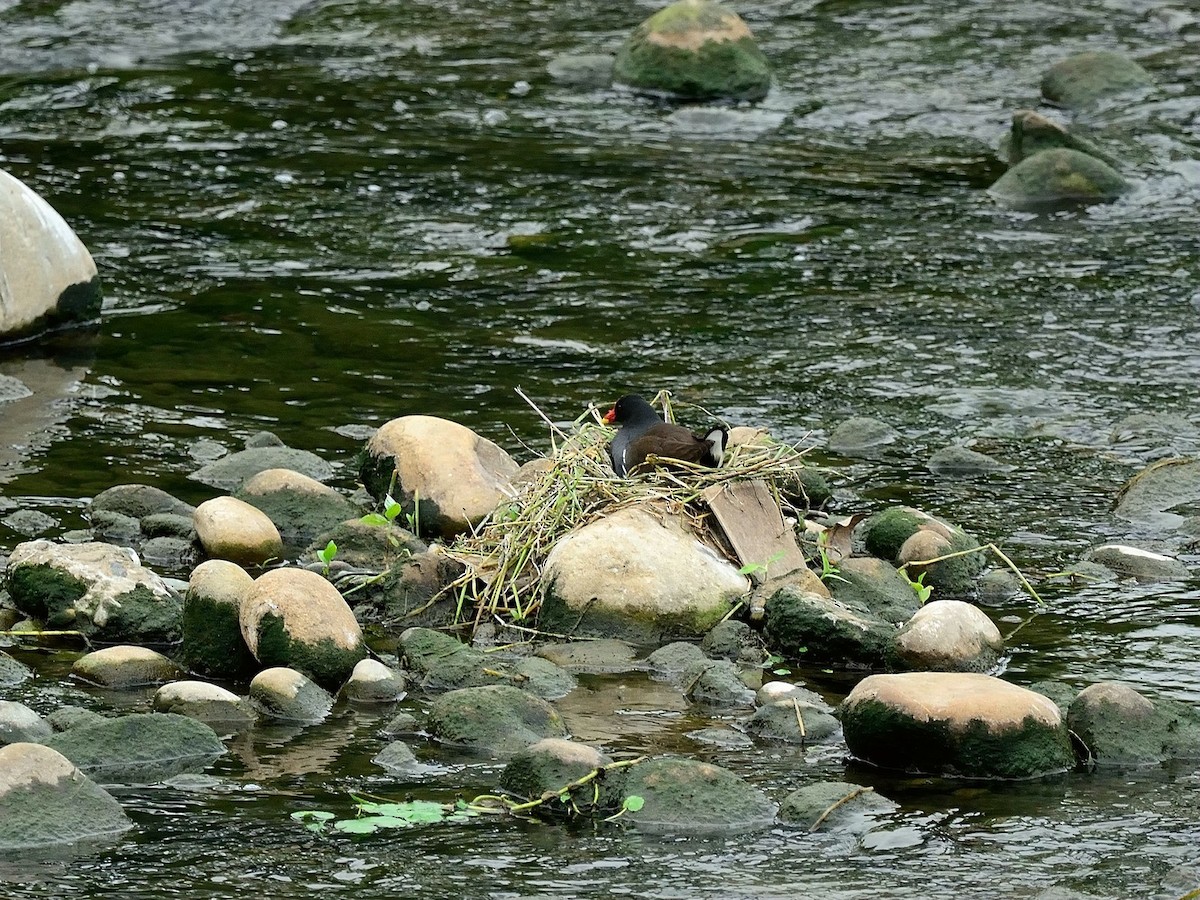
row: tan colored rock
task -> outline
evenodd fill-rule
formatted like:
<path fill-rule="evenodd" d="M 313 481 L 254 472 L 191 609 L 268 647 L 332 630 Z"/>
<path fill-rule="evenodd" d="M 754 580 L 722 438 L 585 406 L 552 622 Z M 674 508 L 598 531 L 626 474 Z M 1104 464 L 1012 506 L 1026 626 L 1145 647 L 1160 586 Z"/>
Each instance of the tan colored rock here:
<path fill-rule="evenodd" d="M 594 633 L 637 641 L 670 637 L 702 638 L 748 590 L 749 582 L 733 565 L 701 542 L 673 515 L 646 505 L 623 508 L 562 538 L 550 552 L 542 575 L 548 598 L 541 611 L 545 621 L 580 629 L 572 633 Z"/>
<path fill-rule="evenodd" d="M 360 661 L 356 664 L 349 679 L 342 689 L 343 696 L 353 701 L 363 703 L 382 703 L 393 702 L 403 698 L 406 693 L 405 681 L 402 675 L 376 660 L 368 658 Z"/>
<path fill-rule="evenodd" d="M 897 565 L 907 565 L 912 576 L 916 577 L 926 567 L 914 565 L 915 563 L 936 558 L 950 552 L 951 546 L 950 539 L 933 526 L 923 527 L 904 541 L 898 553 Z"/>
<path fill-rule="evenodd" d="M 919 673 L 871 675 L 858 683 L 844 702 L 844 707 L 849 708 L 868 700 L 874 700 L 905 713 L 918 722 L 942 721 L 952 729 L 962 731 L 976 723 L 984 724 L 989 731 L 996 732 L 1020 727 L 1027 718 L 1050 727 L 1058 727 L 1063 719 L 1055 703 L 1047 697 L 988 675 L 972 673 Z"/>
<path fill-rule="evenodd" d="M 72 667 L 72 673 L 83 680 L 108 688 L 123 689 L 166 682 L 179 678 L 183 670 L 175 663 L 160 653 L 144 647 L 121 645 L 106 648 L 89 653 L 77 660 Z"/>
<path fill-rule="evenodd" d="M 1003 649 L 1003 639 L 997 627 L 983 611 L 971 604 L 955 600 L 943 600 L 926 604 L 913 615 L 894 638 L 894 653 L 903 668 L 919 670 L 984 672 L 994 667 Z"/>
<path fill-rule="evenodd" d="M 259 672 L 252 680 L 249 686 L 249 698 L 255 709 L 264 716 L 286 721 L 315 722 L 323 720 L 333 707 L 333 696 L 299 672 L 285 667 L 273 667 Z"/>
<path fill-rule="evenodd" d="M 208 556 L 232 561 L 241 565 L 259 566 L 271 559 L 280 557 L 283 549 L 282 540 L 278 530 L 269 517 L 253 506 L 232 497 L 218 497 L 203 503 L 196 509 L 193 519 L 198 537 Z"/>
<path fill-rule="evenodd" d="M 212 559 L 201 563 L 190 574 L 187 596 L 205 599 L 215 603 L 224 604 L 237 608 L 253 586 L 254 578 L 236 563 L 222 559 Z"/>
<path fill-rule="evenodd" d="M 510 480 L 519 471 L 516 462 L 500 447 L 458 423 L 430 416 L 414 415 L 395 419 L 382 426 L 367 444 L 367 452 L 376 459 L 393 458 L 397 477 L 397 497 L 410 511 L 418 498 L 421 533 L 431 533 L 450 538 L 467 530 L 491 512 L 505 496 Z"/>
<path fill-rule="evenodd" d="M 19 336 L 65 321 L 90 318 L 99 314 L 101 299 L 96 266 L 87 249 L 70 227 L 46 201 L 15 177 L 0 169 L 0 246 L 3 250 L 3 266 L 0 275 L 0 339 Z"/>
<path fill-rule="evenodd" d="M 307 475 L 289 469 L 274 468 L 264 470 L 251 477 L 240 489 L 242 493 L 260 495 L 280 491 L 302 492 L 322 496 L 342 497 L 336 490 Z"/>
<path fill-rule="evenodd" d="M 151 704 L 155 711 L 183 715 L 211 724 L 248 725 L 254 721 L 254 713 L 248 701 L 217 685 L 198 681 L 176 681 L 163 685 L 156 693 Z"/>

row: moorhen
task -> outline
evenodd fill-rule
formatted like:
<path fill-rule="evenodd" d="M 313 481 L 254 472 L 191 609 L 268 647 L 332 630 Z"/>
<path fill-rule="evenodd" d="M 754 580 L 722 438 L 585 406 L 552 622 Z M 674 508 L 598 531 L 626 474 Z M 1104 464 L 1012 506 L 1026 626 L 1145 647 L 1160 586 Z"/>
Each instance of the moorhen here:
<path fill-rule="evenodd" d="M 702 438 L 681 425 L 665 423 L 650 404 L 640 396 L 631 394 L 620 398 L 602 419 L 607 424 L 618 423 L 620 427 L 610 446 L 610 454 L 614 470 L 618 476 L 624 476 L 641 466 L 649 455 L 712 467 L 718 466 L 723 458 L 728 432 L 724 427 L 714 428 Z"/>

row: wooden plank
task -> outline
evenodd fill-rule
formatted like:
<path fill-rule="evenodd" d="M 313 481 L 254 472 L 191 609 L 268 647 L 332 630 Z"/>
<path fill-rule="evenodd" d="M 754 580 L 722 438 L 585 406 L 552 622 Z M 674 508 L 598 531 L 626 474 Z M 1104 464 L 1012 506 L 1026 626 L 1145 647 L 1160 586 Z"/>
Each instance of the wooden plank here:
<path fill-rule="evenodd" d="M 704 496 L 716 520 L 743 566 L 765 566 L 765 570 L 757 567 L 748 574 L 756 585 L 788 576 L 807 567 L 804 557 L 792 528 L 784 522 L 782 512 L 765 482 L 756 480 L 716 485 L 706 491 Z"/>

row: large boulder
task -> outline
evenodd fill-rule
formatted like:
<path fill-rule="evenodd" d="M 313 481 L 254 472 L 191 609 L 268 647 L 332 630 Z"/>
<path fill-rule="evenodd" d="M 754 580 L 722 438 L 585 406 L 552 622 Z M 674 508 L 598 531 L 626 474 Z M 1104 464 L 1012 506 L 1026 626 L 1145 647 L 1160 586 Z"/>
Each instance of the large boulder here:
<path fill-rule="evenodd" d="M 1059 708 L 1049 698 L 986 675 L 971 673 L 919 673 L 872 675 L 860 682 L 838 708 L 847 745 L 855 757 L 882 768 L 922 774 L 953 775 L 976 778 L 1027 778 L 1065 770 L 1076 762 Z"/>
<path fill-rule="evenodd" d="M 690 759 L 668 757 L 648 760 L 631 767 L 624 781 L 625 798 L 639 797 L 642 805 L 623 816 L 641 830 L 677 834 L 715 834 L 742 833 L 769 828 L 774 823 L 776 807 L 762 792 L 729 770 L 711 764 Z"/>
<path fill-rule="evenodd" d="M 675 637 L 699 639 L 719 621 L 748 590 L 748 581 L 736 568 L 695 537 L 677 517 L 648 506 L 631 505 L 562 537 L 549 554 L 541 577 L 546 596 L 539 619 L 546 630 L 624 639 L 637 643 L 658 643 Z"/>
<path fill-rule="evenodd" d="M 1129 190 L 1129 183 L 1109 164 L 1091 155 L 1070 148 L 1052 148 L 1026 158 L 1003 174 L 989 189 L 989 193 L 1004 204 L 1018 208 L 1058 207 L 1107 202 L 1114 200 Z"/>
<path fill-rule="evenodd" d="M 140 643 L 169 642 L 179 639 L 182 602 L 158 575 L 141 566 L 134 552 L 104 543 L 59 544 L 39 540 L 19 544 L 12 552 L 6 574 L 8 591 L 19 610 L 53 628 L 75 628 L 90 637 L 106 641 Z"/>
<path fill-rule="evenodd" d="M 283 555 L 283 542 L 277 527 L 267 514 L 245 501 L 227 496 L 210 499 L 196 508 L 193 519 L 197 536 L 206 553 L 211 557 L 228 560 L 244 566 L 260 566 L 271 560 L 281 559 Z"/>
<path fill-rule="evenodd" d="M 269 469 L 258 473 L 245 482 L 234 496 L 262 511 L 273 523 L 282 539 L 285 553 L 294 555 L 311 543 L 320 535 L 347 520 L 360 516 L 361 509 L 333 489 L 311 477 L 288 469 Z"/>
<path fill-rule="evenodd" d="M 190 671 L 219 678 L 236 679 L 248 677 L 257 670 L 257 662 L 247 646 L 241 632 L 240 611 L 242 603 L 254 584 L 253 578 L 237 564 L 226 560 L 207 560 L 192 570 L 184 600 L 183 613 L 182 640 L 179 651 L 179 659 Z"/>
<path fill-rule="evenodd" d="M 58 213 L 40 196 L 12 175 L 0 169 L 0 247 L 4 251 L 0 263 L 0 343 L 25 337 L 62 324 L 93 319 L 101 313 L 101 291 L 96 266 L 85 246 Z"/>
<path fill-rule="evenodd" d="M 51 748 L 33 743 L 16 743 L 0 748 L 0 852 L 43 849 L 48 846 L 113 836 L 129 829 L 132 824 L 117 801 L 80 771 L 67 757 Z"/>
<path fill-rule="evenodd" d="M 183 773 L 200 771 L 226 750 L 210 727 L 196 720 L 175 714 L 143 713 L 105 719 L 93 725 L 83 725 L 49 737 L 44 743 L 66 756 L 85 773 L 103 783 L 143 783 L 161 780 Z"/>
<path fill-rule="evenodd" d="M 252 654 L 262 665 L 291 667 L 306 674 L 323 687 L 336 688 L 344 682 L 358 662 L 367 655 L 361 629 L 349 607 L 336 588 L 318 574 L 303 569 L 281 568 L 267 572 L 256 580 L 240 606 L 240 620 L 242 635 Z"/>
<path fill-rule="evenodd" d="M 1101 766 L 1137 766 L 1156 765 L 1171 759 L 1200 759 L 1200 712 L 1181 704 L 1163 699 L 1152 701 L 1130 686 L 1114 682 L 1105 682 L 1088 686 L 1073 699 L 1067 713 L 1067 724 L 1087 749 L 1089 761 Z"/>
<path fill-rule="evenodd" d="M 384 424 L 368 442 L 362 457 L 361 480 L 375 499 L 383 500 L 394 481 L 395 497 L 420 533 L 450 539 L 468 530 L 493 511 L 503 498 L 510 479 L 518 472 L 518 464 L 500 447 L 458 423 L 432 416 L 412 415 L 392 420 Z"/>
<path fill-rule="evenodd" d="M 1003 639 L 998 629 L 988 616 L 977 607 L 958 600 L 943 600 L 925 604 L 896 634 L 893 641 L 893 660 L 897 667 L 910 670 L 985 672 L 995 667 L 1003 650 Z"/>
<path fill-rule="evenodd" d="M 1041 93 L 1048 101 L 1061 106 L 1077 109 L 1089 106 L 1104 98 L 1131 92 L 1145 91 L 1153 87 L 1153 79 L 1139 64 L 1117 52 L 1101 50 L 1080 52 L 1064 59 L 1047 70 L 1041 81 Z"/>
<path fill-rule="evenodd" d="M 637 90 L 687 101 L 728 100 L 760 100 L 768 94 L 771 78 L 769 66 L 744 21 L 733 11 L 711 0 L 678 0 L 638 25 L 618 52 L 613 70 L 615 80 Z"/>
<path fill-rule="evenodd" d="M 492 755 L 507 756 L 542 739 L 552 737 L 567 737 L 566 728 L 560 715 L 548 702 L 530 693 L 506 684 L 464 688 L 448 692 L 436 698 L 430 708 L 425 727 L 431 735 L 449 744 Z"/>

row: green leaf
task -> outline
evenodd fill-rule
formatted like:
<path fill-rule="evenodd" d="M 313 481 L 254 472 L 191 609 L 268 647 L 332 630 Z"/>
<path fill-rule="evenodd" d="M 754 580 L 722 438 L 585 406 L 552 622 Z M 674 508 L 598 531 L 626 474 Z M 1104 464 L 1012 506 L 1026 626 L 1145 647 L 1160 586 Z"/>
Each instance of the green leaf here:
<path fill-rule="evenodd" d="M 336 543 L 331 539 L 324 549 L 318 552 L 318 556 L 320 560 L 327 565 L 334 559 L 338 551 Z"/>
<path fill-rule="evenodd" d="M 784 676 L 792 674 L 791 670 L 787 668 L 777 668 L 772 670 L 772 674 Z"/>
<path fill-rule="evenodd" d="M 361 517 L 360 522 L 374 526 L 387 526 L 389 523 L 389 519 L 378 513 L 370 513 Z"/>
<path fill-rule="evenodd" d="M 448 809 L 446 805 L 430 801 L 412 801 L 397 803 L 380 803 L 356 798 L 356 804 L 361 811 L 381 817 L 401 819 L 410 824 L 429 824 L 443 821 L 447 817 Z"/>
<path fill-rule="evenodd" d="M 624 799 L 623 808 L 630 812 L 635 812 L 640 811 L 643 807 L 645 802 L 643 797 L 636 795 L 630 795 Z"/>
<path fill-rule="evenodd" d="M 312 820 L 322 822 L 335 818 L 335 814 L 331 812 L 320 810 L 304 810 L 291 813 L 290 817 L 295 820 L 300 821 Z"/>
<path fill-rule="evenodd" d="M 411 827 L 411 823 L 405 819 L 391 816 L 376 815 L 337 821 L 334 826 L 337 830 L 353 834 L 368 834 L 380 829 Z"/>

